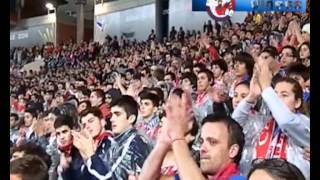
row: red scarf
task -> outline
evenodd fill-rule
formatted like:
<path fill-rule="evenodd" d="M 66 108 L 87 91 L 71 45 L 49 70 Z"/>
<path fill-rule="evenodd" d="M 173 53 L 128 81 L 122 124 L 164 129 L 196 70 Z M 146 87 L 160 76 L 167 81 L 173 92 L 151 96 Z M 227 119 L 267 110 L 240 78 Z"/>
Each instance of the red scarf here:
<path fill-rule="evenodd" d="M 228 164 L 227 165 L 218 171 L 219 172 L 214 175 L 216 176 L 212 176 L 207 179 L 209 180 L 229 180 L 231 176 L 236 176 L 240 175 L 240 171 L 237 164 L 233 162 Z"/>
<path fill-rule="evenodd" d="M 204 101 L 205 103 L 205 98 L 207 94 L 205 90 L 204 92 L 198 92 L 196 103 L 196 107 L 197 105 L 198 107 L 203 105 Z"/>
<path fill-rule="evenodd" d="M 67 155 L 70 155 L 71 154 L 71 150 L 73 146 L 73 139 L 71 139 L 69 143 L 63 146 L 59 146 L 58 149 L 62 152 Z"/>
<path fill-rule="evenodd" d="M 277 125 L 274 119 L 271 119 L 267 124 L 260 135 L 259 140 L 256 146 L 256 158 L 262 159 L 275 158 L 286 159 L 286 153 L 288 142 L 288 140 L 286 136 Z"/>
<path fill-rule="evenodd" d="M 97 145 L 98 148 L 99 146 L 102 142 L 104 140 L 113 135 L 112 134 L 110 131 L 104 131 L 104 132 L 100 134 L 94 138 L 94 141 Z"/>

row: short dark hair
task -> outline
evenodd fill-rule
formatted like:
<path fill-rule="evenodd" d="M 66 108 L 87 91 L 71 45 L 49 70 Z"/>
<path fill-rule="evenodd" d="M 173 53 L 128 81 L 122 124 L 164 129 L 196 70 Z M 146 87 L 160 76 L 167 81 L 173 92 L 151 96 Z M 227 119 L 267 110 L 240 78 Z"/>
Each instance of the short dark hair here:
<path fill-rule="evenodd" d="M 123 95 L 123 96 L 111 104 L 111 107 L 118 106 L 124 109 L 124 110 L 126 114 L 127 118 L 133 115 L 136 117 L 135 122 L 134 120 L 133 125 L 135 124 L 138 114 L 139 105 L 133 97 L 127 95 Z"/>
<path fill-rule="evenodd" d="M 164 75 L 169 75 L 170 76 L 172 80 L 176 80 L 176 75 L 174 73 L 170 72 L 169 72 Z"/>
<path fill-rule="evenodd" d="M 81 123 L 81 119 L 85 116 L 86 116 L 91 113 L 92 114 L 100 119 L 104 118 L 103 117 L 103 115 L 101 111 L 98 107 L 90 107 L 92 108 L 88 108 L 81 112 L 79 116 L 80 116 L 80 121 Z"/>
<path fill-rule="evenodd" d="M 219 66 L 220 69 L 224 71 L 224 73 L 223 74 L 227 72 L 228 70 L 228 66 L 226 62 L 224 60 L 220 59 L 215 61 L 214 62 L 213 60 L 212 65 L 216 65 Z"/>
<path fill-rule="evenodd" d="M 303 81 L 308 81 L 306 80 L 310 79 L 310 75 L 308 67 L 307 67 L 304 65 L 300 63 L 294 63 L 290 65 L 289 65 L 287 69 L 287 73 L 289 76 L 292 75 L 299 75 L 305 80 Z"/>
<path fill-rule="evenodd" d="M 243 129 L 238 122 L 237 122 L 229 116 L 223 113 L 217 113 L 213 114 L 210 114 L 205 117 L 202 122 L 202 126 L 207 123 L 209 123 L 220 122 L 225 124 L 228 130 L 228 135 L 229 133 L 228 139 L 228 143 L 229 147 L 233 145 L 233 144 L 237 144 L 239 147 L 239 151 L 235 158 L 234 157 L 234 162 L 238 164 L 240 162 L 242 155 L 242 153 L 245 142 L 244 136 Z"/>
<path fill-rule="evenodd" d="M 91 92 L 88 88 L 84 86 L 81 86 L 76 89 L 79 91 L 81 91 L 82 94 L 89 97 L 91 93 Z"/>
<path fill-rule="evenodd" d="M 15 174 L 21 176 L 22 179 L 25 180 L 49 180 L 48 167 L 45 163 L 40 157 L 33 155 L 27 155 L 22 158 L 17 159 L 11 162 L 10 163 L 10 174 Z"/>
<path fill-rule="evenodd" d="M 193 70 L 195 68 L 199 68 L 200 70 L 201 71 L 207 68 L 206 67 L 203 63 L 197 63 L 193 66 Z"/>
<path fill-rule="evenodd" d="M 191 83 L 192 87 L 196 89 L 197 87 L 197 77 L 194 73 L 190 72 L 189 72 L 182 74 L 181 80 L 186 79 L 188 79 Z"/>
<path fill-rule="evenodd" d="M 12 113 L 11 112 L 10 117 L 14 117 L 15 121 L 18 121 L 19 119 L 19 118 L 18 114 L 14 113 Z"/>
<path fill-rule="evenodd" d="M 27 108 L 25 111 L 25 113 L 30 113 L 31 114 L 33 118 L 37 118 L 37 112 L 35 108 Z"/>
<path fill-rule="evenodd" d="M 153 106 L 158 107 L 159 105 L 159 98 L 156 94 L 149 92 L 144 92 L 139 95 L 139 96 L 141 100 L 151 100 L 153 104 Z"/>
<path fill-rule="evenodd" d="M 51 160 L 51 156 L 40 146 L 37 145 L 33 143 L 27 143 L 20 146 L 16 147 L 15 147 L 10 150 L 10 158 L 12 158 L 13 153 L 18 152 L 23 152 L 25 156 L 26 155 L 35 155 L 39 157 L 45 162 L 48 167 L 50 167 L 52 162 Z"/>
<path fill-rule="evenodd" d="M 272 46 L 268 46 L 264 48 L 261 53 L 265 52 L 266 53 L 267 53 L 275 59 L 276 59 L 276 56 L 277 58 L 279 54 L 278 53 L 276 48 Z"/>
<path fill-rule="evenodd" d="M 285 45 L 282 49 L 282 51 L 285 49 L 290 49 L 292 53 L 292 56 L 298 60 L 299 60 L 299 53 L 296 49 L 295 47 L 288 45 L 286 47 Z"/>
<path fill-rule="evenodd" d="M 152 87 L 154 88 L 149 88 L 148 91 L 152 93 L 151 91 L 155 91 L 157 96 L 158 96 L 159 100 L 159 104 L 161 105 L 164 101 L 164 93 L 161 88 L 157 87 Z"/>
<path fill-rule="evenodd" d="M 55 129 L 60 128 L 60 127 L 66 125 L 64 126 L 68 126 L 71 129 L 73 129 L 75 125 L 74 126 L 74 122 L 71 116 L 65 115 L 58 115 L 54 123 L 54 127 Z"/>
<path fill-rule="evenodd" d="M 163 81 L 164 80 L 165 72 L 162 68 L 157 68 L 154 72 L 153 74 L 156 80 L 159 81 Z"/>
<path fill-rule="evenodd" d="M 214 77 L 212 71 L 208 70 L 209 69 L 205 69 L 198 72 L 200 73 L 197 74 L 204 73 L 205 73 L 210 83 L 211 80 L 213 84 L 214 80 Z"/>
<path fill-rule="evenodd" d="M 101 89 L 96 89 L 92 91 L 93 94 L 93 91 L 96 95 L 98 97 L 102 98 L 102 103 L 106 102 L 105 101 L 105 95 L 103 90 Z"/>
<path fill-rule="evenodd" d="M 265 159 L 256 163 L 254 162 L 258 160 L 253 161 L 253 165 L 247 176 L 248 178 L 257 170 L 261 170 L 265 171 L 274 178 L 276 179 L 291 180 L 305 180 L 305 178 L 301 171 L 296 166 L 285 160 L 281 159 Z"/>
<path fill-rule="evenodd" d="M 83 104 L 84 102 L 87 106 L 87 110 L 89 108 L 91 108 L 91 102 L 88 100 L 84 100 L 80 102 L 79 105 Z"/>
<path fill-rule="evenodd" d="M 234 59 L 235 62 L 239 61 L 240 62 L 244 63 L 249 76 L 252 77 L 253 73 L 253 70 L 255 62 L 253 57 L 248 53 L 244 52 L 240 52 L 242 53 L 237 54 L 235 58 Z"/>

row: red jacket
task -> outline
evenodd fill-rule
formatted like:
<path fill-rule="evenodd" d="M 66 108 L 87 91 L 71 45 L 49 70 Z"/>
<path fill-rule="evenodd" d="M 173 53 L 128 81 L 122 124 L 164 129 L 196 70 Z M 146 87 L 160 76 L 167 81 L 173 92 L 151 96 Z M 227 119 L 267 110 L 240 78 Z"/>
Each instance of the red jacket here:
<path fill-rule="evenodd" d="M 104 103 L 100 105 L 99 108 L 102 114 L 104 119 L 105 119 L 109 116 L 110 112 L 110 110 L 108 106 L 106 106 L 108 105 Z"/>
<path fill-rule="evenodd" d="M 215 61 L 219 59 L 219 57 L 220 59 L 219 54 L 215 47 L 211 46 L 208 48 L 209 54 L 213 59 Z"/>

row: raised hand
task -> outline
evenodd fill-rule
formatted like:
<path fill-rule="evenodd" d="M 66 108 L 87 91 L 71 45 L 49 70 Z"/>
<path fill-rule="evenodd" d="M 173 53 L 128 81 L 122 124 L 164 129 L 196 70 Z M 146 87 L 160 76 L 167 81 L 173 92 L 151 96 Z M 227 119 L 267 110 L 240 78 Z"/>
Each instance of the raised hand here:
<path fill-rule="evenodd" d="M 272 62 L 265 61 L 261 61 L 257 64 L 256 69 L 256 71 L 258 78 L 257 78 L 260 85 L 261 90 L 267 89 L 266 88 L 271 86 L 272 76 L 273 78 L 272 72 L 269 67 L 271 63 Z"/>
<path fill-rule="evenodd" d="M 248 101 L 252 103 L 254 103 L 261 94 L 261 89 L 259 84 L 256 69 L 253 74 L 252 78 L 250 82 L 250 89 L 249 94 L 247 98 L 247 102 Z"/>
<path fill-rule="evenodd" d="M 93 155 L 94 155 L 96 148 L 93 140 L 91 136 L 90 138 L 85 132 L 78 133 L 80 132 L 72 131 L 73 138 L 73 142 L 74 146 L 78 149 L 83 159 L 88 159 Z"/>
<path fill-rule="evenodd" d="M 193 115 L 192 112 L 192 100 L 191 96 L 189 92 L 185 92 L 182 96 L 182 99 L 175 95 L 172 95 L 165 106 L 166 115 L 167 119 L 167 123 L 165 125 L 168 134 L 172 142 L 176 139 L 180 139 L 184 138 L 185 135 L 188 130 L 191 129 L 192 125 L 192 121 L 191 120 Z"/>

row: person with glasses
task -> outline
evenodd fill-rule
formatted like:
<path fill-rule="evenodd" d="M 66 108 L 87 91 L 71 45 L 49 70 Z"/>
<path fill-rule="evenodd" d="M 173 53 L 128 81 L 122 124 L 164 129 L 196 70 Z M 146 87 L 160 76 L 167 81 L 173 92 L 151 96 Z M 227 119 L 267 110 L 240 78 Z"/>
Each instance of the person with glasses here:
<path fill-rule="evenodd" d="M 292 46 L 288 46 L 290 45 L 283 47 L 283 48 L 280 54 L 280 58 L 281 68 L 283 68 L 285 71 L 286 69 L 289 65 L 298 61 L 299 59 L 299 55 L 296 49 Z"/>
<path fill-rule="evenodd" d="M 305 178 L 300 170 L 296 166 L 285 160 L 281 159 L 270 159 L 262 160 L 262 161 L 257 159 L 256 161 L 253 161 L 253 166 L 248 175 L 248 180 L 262 180 L 260 179 L 269 180 L 280 180 L 278 179 L 285 180 L 305 180 Z"/>

